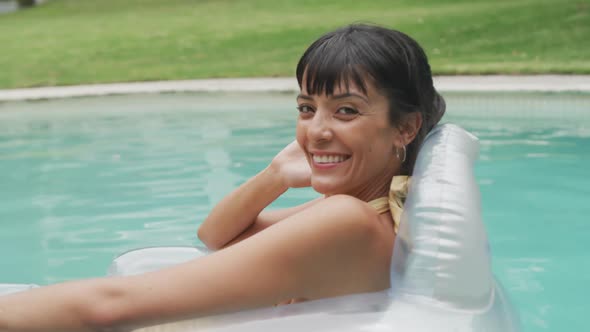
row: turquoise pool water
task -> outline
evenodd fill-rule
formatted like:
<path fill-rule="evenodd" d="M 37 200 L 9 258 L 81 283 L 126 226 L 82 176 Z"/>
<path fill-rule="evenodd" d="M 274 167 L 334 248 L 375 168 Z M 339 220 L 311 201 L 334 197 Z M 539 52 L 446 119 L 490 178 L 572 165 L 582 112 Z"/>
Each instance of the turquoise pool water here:
<path fill-rule="evenodd" d="M 103 275 L 113 256 L 129 249 L 157 245 L 191 245 L 199 243 L 194 234 L 200 222 L 223 195 L 267 165 L 274 154 L 293 139 L 296 114 L 293 95 L 239 94 L 170 94 L 92 98 L 0 104 L 0 281 L 44 284 L 79 278 Z M 447 94 L 448 112 L 444 121 L 459 123 L 481 138 L 481 155 L 475 171 L 482 191 L 484 217 L 490 237 L 495 272 L 508 290 L 521 313 L 525 331 L 589 331 L 590 325 L 584 315 L 589 311 L 590 255 L 585 243 L 590 235 L 590 96 L 581 94 L 456 94 Z M 291 206 L 317 196 L 311 190 L 303 189 L 290 192 L 275 203 L 275 207 Z"/>

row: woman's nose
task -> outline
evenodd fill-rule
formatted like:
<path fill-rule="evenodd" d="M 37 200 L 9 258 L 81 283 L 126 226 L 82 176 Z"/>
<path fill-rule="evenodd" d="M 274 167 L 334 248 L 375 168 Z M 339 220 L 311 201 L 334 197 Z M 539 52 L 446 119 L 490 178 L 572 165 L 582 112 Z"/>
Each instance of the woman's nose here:
<path fill-rule="evenodd" d="M 331 119 L 321 112 L 316 112 L 316 113 L 311 122 L 308 132 L 309 138 L 313 141 L 328 141 L 332 139 L 333 135 L 331 124 Z"/>

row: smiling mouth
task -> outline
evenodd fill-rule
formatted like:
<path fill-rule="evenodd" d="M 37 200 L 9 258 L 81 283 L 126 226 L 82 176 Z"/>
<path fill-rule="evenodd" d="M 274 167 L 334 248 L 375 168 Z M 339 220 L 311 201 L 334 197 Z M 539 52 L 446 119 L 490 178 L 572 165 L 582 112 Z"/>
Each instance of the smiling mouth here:
<path fill-rule="evenodd" d="M 312 159 L 314 163 L 319 164 L 335 164 L 343 162 L 349 159 L 351 155 L 316 155 L 312 154 Z"/>

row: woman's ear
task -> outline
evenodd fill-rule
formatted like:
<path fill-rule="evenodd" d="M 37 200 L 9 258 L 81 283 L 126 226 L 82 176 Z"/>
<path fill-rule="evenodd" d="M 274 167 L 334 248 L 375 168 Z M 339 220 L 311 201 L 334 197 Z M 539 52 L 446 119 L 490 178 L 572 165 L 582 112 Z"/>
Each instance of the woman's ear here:
<path fill-rule="evenodd" d="M 419 112 L 413 112 L 403 116 L 402 120 L 402 124 L 400 127 L 400 135 L 403 142 L 402 143 L 406 146 L 411 143 L 419 132 L 421 128 L 422 124 L 422 114 Z"/>

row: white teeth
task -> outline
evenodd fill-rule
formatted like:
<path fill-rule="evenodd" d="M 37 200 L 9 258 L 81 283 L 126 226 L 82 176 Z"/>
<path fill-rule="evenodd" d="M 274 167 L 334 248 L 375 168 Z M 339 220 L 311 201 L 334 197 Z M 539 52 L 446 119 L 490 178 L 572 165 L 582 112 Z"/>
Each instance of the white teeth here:
<path fill-rule="evenodd" d="M 345 156 L 339 155 L 322 155 L 320 156 L 316 155 L 312 155 L 314 162 L 319 163 L 338 163 L 342 162 L 347 159 Z"/>

